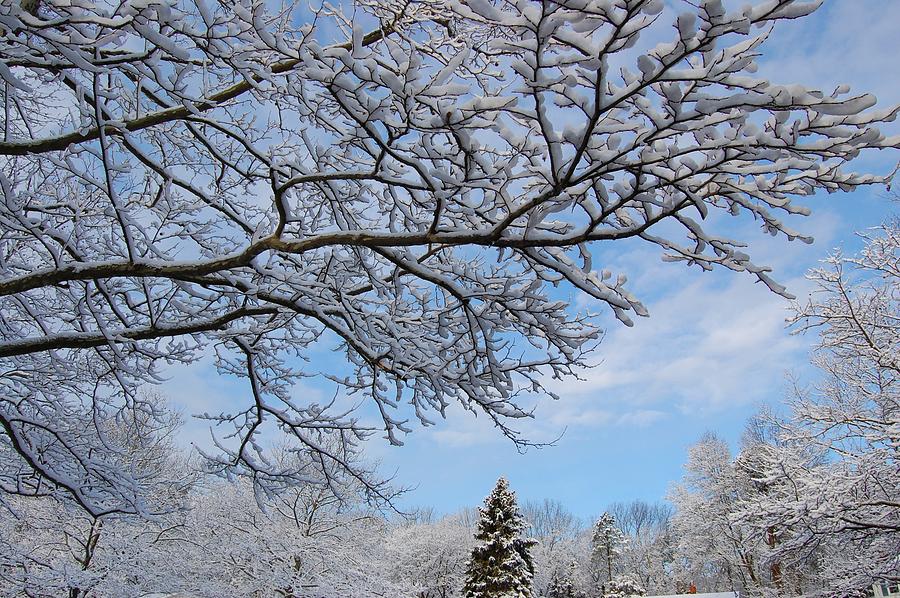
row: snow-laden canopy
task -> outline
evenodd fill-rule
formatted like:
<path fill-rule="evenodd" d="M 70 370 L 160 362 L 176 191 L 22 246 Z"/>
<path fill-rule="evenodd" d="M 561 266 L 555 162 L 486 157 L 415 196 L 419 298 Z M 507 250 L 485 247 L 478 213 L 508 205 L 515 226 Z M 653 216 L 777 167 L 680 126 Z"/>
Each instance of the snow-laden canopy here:
<path fill-rule="evenodd" d="M 164 380 L 167 365 L 214 354 L 219 372 L 243 379 L 246 402 L 200 415 L 217 429 L 215 447 L 205 452 L 207 469 L 224 475 L 249 474 L 265 492 L 312 479 L 306 472 L 281 468 L 264 454 L 266 432 L 278 428 L 303 450 L 317 452 L 322 471 L 349 470 L 377 494 L 380 488 L 348 459 L 353 444 L 375 432 L 400 445 L 413 420 L 427 426 L 455 403 L 488 418 L 519 443 L 513 421 L 530 415 L 521 396 L 552 393 L 552 380 L 574 374 L 601 335 L 597 318 L 562 299 L 571 291 L 593 299 L 626 324 L 648 312 L 627 287 L 627 276 L 602 264 L 602 247 L 629 242 L 657 246 L 665 260 L 748 273 L 776 292 L 787 294 L 722 221 L 731 216 L 754 221 L 773 236 L 810 240 L 783 220 L 808 213 L 797 198 L 886 181 L 885 177 L 855 173 L 847 165 L 863 151 L 897 147 L 877 126 L 897 113 L 869 95 L 775 83 L 753 75 L 771 26 L 812 12 L 821 2 L 770 0 L 728 12 L 720 0 L 702 0 L 681 14 L 669 14 L 660 0 L 434 0 L 349 2 L 310 13 L 303 2 L 276 9 L 260 0 L 214 3 L 203 0 L 31 0 L 0 5 L 0 63 L 4 120 L 0 151 L 0 419 L 4 456 L 0 480 L 7 493 L 63 492 L 93 514 L 147 512 L 141 467 L 108 427 L 160 418 L 160 401 L 142 399 L 138 389 Z M 334 403 L 296 395 L 295 383 L 316 374 L 339 387 Z M 322 346 L 339 348 L 340 356 L 308 362 Z M 364 401 L 378 421 L 363 420 L 356 408 Z"/>

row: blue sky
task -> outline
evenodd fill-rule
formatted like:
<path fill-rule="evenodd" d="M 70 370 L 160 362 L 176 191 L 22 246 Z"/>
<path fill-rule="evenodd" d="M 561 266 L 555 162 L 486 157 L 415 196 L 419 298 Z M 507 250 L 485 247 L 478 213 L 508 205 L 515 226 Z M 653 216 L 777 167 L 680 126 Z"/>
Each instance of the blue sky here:
<path fill-rule="evenodd" d="M 815 375 L 808 367 L 808 349 L 814 338 L 791 335 L 784 327 L 788 303 L 748 277 L 728 272 L 705 273 L 679 265 L 661 263 L 658 251 L 637 244 L 601 249 L 607 266 L 628 273 L 631 289 L 649 307 L 651 318 L 638 320 L 634 328 L 625 328 L 609 315 L 600 321 L 607 331 L 591 369 L 582 373 L 583 380 L 561 382 L 555 389 L 562 400 L 540 402 L 535 419 L 519 426 L 532 441 L 550 441 L 565 432 L 555 445 L 521 454 L 485 421 L 457 408 L 435 427 L 414 429 L 403 447 L 391 447 L 376 438 L 369 442 L 369 455 L 380 460 L 384 474 L 396 474 L 396 483 L 416 488 L 401 501 L 401 506 L 429 505 L 444 513 L 479 503 L 500 474 L 507 476 L 521 499 L 558 498 L 579 516 L 592 517 L 614 500 L 663 498 L 670 484 L 680 477 L 687 447 L 709 429 L 736 443 L 748 416 L 764 403 L 778 403 L 786 394 L 788 373 L 810 382 Z M 889 0 L 826 0 L 825 6 L 809 18 L 781 24 L 764 47 L 760 73 L 778 83 L 802 83 L 829 92 L 839 83 L 849 83 L 854 91 L 874 92 L 882 106 L 900 103 L 900 42 L 896 26 L 900 21 L 900 2 Z M 814 215 L 790 223 L 817 240 L 811 246 L 763 236 L 753 222 L 739 222 L 735 231 L 750 240 L 754 261 L 774 266 L 776 278 L 802 301 L 809 292 L 803 274 L 838 245 L 849 251 L 859 246 L 853 232 L 879 224 L 899 206 L 887 200 L 882 188 L 846 194 L 822 195 L 807 201 Z M 172 371 L 163 391 L 188 414 L 244 400 L 241 383 L 217 377 L 208 362 Z M 862 167 L 885 173 L 899 160 L 896 153 L 867 158 Z M 185 442 L 201 442 L 209 435 L 202 423 L 188 422 L 184 431 Z M 298 392 L 325 398 L 333 391 L 312 382 Z M 323 346 L 312 359 L 343 359 Z M 572 303 L 589 308 L 578 296 Z"/>

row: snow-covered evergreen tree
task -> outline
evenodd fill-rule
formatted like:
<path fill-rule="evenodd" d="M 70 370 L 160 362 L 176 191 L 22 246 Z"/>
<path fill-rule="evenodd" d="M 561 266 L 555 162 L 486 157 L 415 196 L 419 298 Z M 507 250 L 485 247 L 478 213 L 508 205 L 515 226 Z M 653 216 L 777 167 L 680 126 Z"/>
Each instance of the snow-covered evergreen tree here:
<path fill-rule="evenodd" d="M 638 580 L 633 575 L 622 575 L 611 580 L 606 586 L 606 590 L 603 594 L 604 598 L 631 598 L 645 595 L 646 591 Z"/>
<path fill-rule="evenodd" d="M 604 513 L 595 524 L 591 538 L 591 567 L 593 580 L 599 585 L 606 584 L 614 579 L 616 557 L 620 554 L 622 548 L 626 542 L 626 537 L 619 528 L 613 515 L 609 513 Z"/>
<path fill-rule="evenodd" d="M 485 500 L 484 506 L 479 508 L 480 517 L 475 536 L 477 543 L 473 550 L 467 569 L 463 592 L 464 598 L 531 598 L 534 567 L 529 551 L 536 541 L 521 537 L 527 523 L 519 512 L 514 491 L 510 490 L 507 480 L 501 476 L 492 492 Z"/>

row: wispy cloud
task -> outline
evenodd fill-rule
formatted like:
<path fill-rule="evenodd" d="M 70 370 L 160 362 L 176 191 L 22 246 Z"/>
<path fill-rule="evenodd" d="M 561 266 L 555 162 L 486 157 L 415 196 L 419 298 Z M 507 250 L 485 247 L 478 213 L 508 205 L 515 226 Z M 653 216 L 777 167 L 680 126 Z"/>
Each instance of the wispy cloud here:
<path fill-rule="evenodd" d="M 622 414 L 617 420 L 617 424 L 623 426 L 643 428 L 649 426 L 667 418 L 667 414 L 663 411 L 651 409 L 640 409 Z"/>

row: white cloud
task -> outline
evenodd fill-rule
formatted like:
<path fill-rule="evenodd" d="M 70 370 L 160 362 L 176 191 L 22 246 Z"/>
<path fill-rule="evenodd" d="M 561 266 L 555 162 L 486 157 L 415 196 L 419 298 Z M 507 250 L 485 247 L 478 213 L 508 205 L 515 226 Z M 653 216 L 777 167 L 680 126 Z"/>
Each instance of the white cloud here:
<path fill-rule="evenodd" d="M 634 427 L 647 427 L 666 418 L 667 414 L 663 411 L 651 409 L 642 409 L 624 413 L 617 419 L 617 424 L 621 426 Z"/>
<path fill-rule="evenodd" d="M 900 3 L 881 0 L 844 0 L 830 2 L 811 18 L 779 23 L 766 46 L 760 72 L 776 82 L 804 82 L 819 86 L 824 91 L 830 91 L 839 84 L 848 83 L 858 91 L 868 91 L 896 101 L 900 87 L 896 75 L 897 25 L 900 20 Z"/>
<path fill-rule="evenodd" d="M 654 300 L 647 302 L 652 317 L 638 320 L 634 328 L 612 327 L 597 352 L 601 363 L 580 373 L 582 380 L 567 380 L 552 387 L 562 397 L 559 402 L 545 401 L 538 407 L 534 432 L 547 436 L 564 427 L 600 427 L 610 425 L 629 427 L 649 427 L 676 411 L 691 413 L 713 413 L 779 396 L 785 370 L 792 364 L 803 363 L 809 339 L 793 336 L 785 330 L 788 302 L 746 277 L 731 273 L 713 274 L 692 273 L 682 269 L 682 288 L 657 289 Z M 802 296 L 808 283 L 800 277 L 789 281 L 792 289 Z"/>

